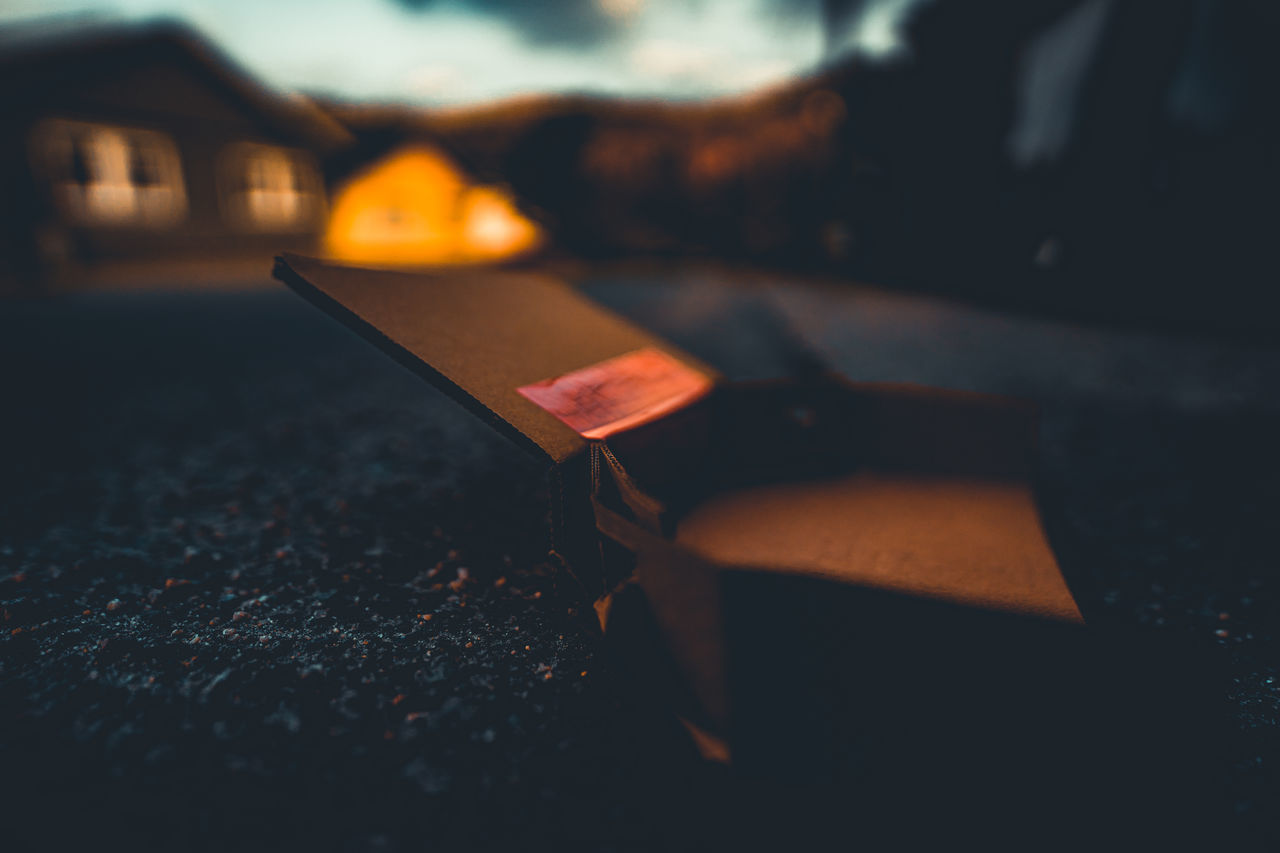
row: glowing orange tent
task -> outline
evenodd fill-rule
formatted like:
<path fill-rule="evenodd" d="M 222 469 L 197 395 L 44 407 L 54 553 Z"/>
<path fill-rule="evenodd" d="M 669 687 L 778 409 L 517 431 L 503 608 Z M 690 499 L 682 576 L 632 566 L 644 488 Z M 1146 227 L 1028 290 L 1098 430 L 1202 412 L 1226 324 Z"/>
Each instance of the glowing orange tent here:
<path fill-rule="evenodd" d="M 442 151 L 428 144 L 410 144 L 396 150 L 352 178 L 334 193 L 325 239 L 326 254 L 338 260 L 381 265 L 434 265 L 496 262 L 528 253 L 542 244 L 542 230 L 517 209 L 511 196 L 501 188 L 474 184 Z"/>

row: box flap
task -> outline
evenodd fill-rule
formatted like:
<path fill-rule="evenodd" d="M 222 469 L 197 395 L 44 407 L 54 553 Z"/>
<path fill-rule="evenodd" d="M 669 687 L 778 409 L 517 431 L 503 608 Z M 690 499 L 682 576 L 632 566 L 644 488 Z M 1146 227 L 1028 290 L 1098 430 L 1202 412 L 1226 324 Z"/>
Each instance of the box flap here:
<path fill-rule="evenodd" d="M 588 378 L 611 372 L 606 362 L 634 353 L 656 350 L 671 358 L 634 358 L 611 362 L 629 373 L 622 379 L 634 383 L 636 366 L 662 364 L 669 412 L 697 397 L 695 391 L 719 380 L 714 370 L 666 342 L 591 302 L 565 283 L 543 275 L 487 270 L 412 272 L 351 268 L 293 254 L 277 258 L 274 276 L 457 400 L 522 446 L 559 464 L 583 450 L 589 440 L 563 420 L 564 414 L 528 389 L 555 384 L 553 380 L 588 368 L 604 367 L 585 374 Z M 645 406 L 645 413 L 625 413 L 613 419 L 621 428 L 664 413 L 652 394 L 636 395 L 636 404 Z M 687 374 L 683 385 L 672 377 L 672 367 Z"/>

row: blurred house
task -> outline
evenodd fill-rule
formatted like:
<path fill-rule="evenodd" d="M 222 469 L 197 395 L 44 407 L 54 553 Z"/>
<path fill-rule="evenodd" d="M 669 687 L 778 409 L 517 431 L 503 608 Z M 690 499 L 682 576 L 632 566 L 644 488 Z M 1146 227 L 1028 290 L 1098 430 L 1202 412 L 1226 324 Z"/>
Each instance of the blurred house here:
<path fill-rule="evenodd" d="M 320 160 L 351 141 L 348 133 L 330 117 L 301 99 L 285 99 L 264 89 L 204 41 L 178 24 L 160 23 L 145 26 L 97 25 L 0 32 L 0 104 L 6 118 L 0 137 L 5 192 L 0 213 L 0 278 L 28 286 L 85 285 L 118 273 L 133 278 L 168 269 L 199 270 L 214 277 L 223 269 L 268 267 L 270 256 L 282 250 L 312 250 L 323 232 L 328 210 Z"/>

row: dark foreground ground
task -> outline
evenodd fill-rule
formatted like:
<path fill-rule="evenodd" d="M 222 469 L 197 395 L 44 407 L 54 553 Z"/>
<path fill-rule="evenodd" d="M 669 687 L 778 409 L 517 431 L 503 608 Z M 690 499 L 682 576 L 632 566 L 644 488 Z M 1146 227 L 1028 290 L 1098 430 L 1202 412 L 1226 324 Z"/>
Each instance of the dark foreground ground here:
<path fill-rule="evenodd" d="M 699 763 L 669 721 L 630 692 L 600 655 L 591 613 L 545 562 L 540 470 L 448 401 L 279 287 L 240 293 L 106 294 L 0 305 L 0 619 L 0 810 L 5 838 L 20 848 L 404 850 L 484 847 L 631 850 L 715 846 L 735 807 L 734 781 L 723 769 Z M 741 377 L 778 373 L 798 361 L 794 338 L 804 334 L 823 358 L 859 379 L 911 381 L 1027 395 L 1044 404 L 1043 459 L 1047 504 L 1064 538 L 1066 568 L 1095 590 L 1082 606 L 1097 621 L 1177 635 L 1203 647 L 1224 686 L 1210 699 L 1222 721 L 1215 731 L 1188 731 L 1171 753 L 1212 741 L 1221 758 L 1202 817 L 1226 850 L 1280 845 L 1280 587 L 1274 537 L 1280 502 L 1280 351 L 1265 346 L 1078 327 L 987 313 L 915 298 L 686 272 L 674 277 L 624 272 L 589 280 L 587 291 Z M 857 804 L 847 804 L 851 838 L 857 836 Z"/>

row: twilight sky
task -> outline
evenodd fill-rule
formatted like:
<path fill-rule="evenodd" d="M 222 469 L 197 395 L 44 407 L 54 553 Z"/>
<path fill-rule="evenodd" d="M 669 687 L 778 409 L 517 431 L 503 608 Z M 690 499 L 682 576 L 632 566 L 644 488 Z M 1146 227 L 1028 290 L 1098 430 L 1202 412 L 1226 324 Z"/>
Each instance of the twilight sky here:
<path fill-rule="evenodd" d="M 332 94 L 347 98 L 411 102 L 425 105 L 466 102 L 540 91 L 584 91 L 683 98 L 747 91 L 814 68 L 822 60 L 823 42 L 817 0 L 0 0 L 0 24 L 86 14 L 126 20 L 144 20 L 160 16 L 183 19 L 269 84 L 280 89 Z M 895 20 L 917 0 L 869 0 L 869 10 L 852 27 L 849 44 L 877 55 L 894 49 Z"/>

